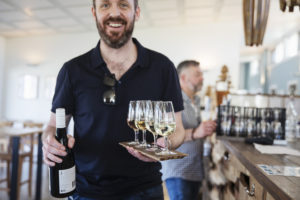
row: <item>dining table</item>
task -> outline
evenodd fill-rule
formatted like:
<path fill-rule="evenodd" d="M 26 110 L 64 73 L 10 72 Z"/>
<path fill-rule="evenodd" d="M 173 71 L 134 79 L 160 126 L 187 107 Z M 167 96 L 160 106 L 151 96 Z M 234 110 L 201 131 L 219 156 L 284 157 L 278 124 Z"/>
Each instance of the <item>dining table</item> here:
<path fill-rule="evenodd" d="M 18 188 L 17 186 L 18 184 L 17 180 L 18 178 L 19 155 L 20 141 L 22 137 L 33 135 L 37 135 L 38 140 L 37 161 L 36 179 L 36 183 L 35 200 L 39 200 L 41 199 L 42 171 L 42 144 L 41 137 L 43 132 L 43 128 L 23 128 L 5 127 L 1 127 L 0 130 L 0 138 L 9 138 L 12 143 L 11 147 L 12 149 L 11 173 L 10 194 L 10 200 L 17 200 Z"/>

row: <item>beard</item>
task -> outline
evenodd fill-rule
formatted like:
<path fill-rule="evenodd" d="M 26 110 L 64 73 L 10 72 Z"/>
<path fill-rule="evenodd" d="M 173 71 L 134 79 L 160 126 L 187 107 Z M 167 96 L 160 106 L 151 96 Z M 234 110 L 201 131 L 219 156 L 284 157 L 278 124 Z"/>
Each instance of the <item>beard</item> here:
<path fill-rule="evenodd" d="M 126 20 L 125 20 L 120 17 L 114 17 L 116 18 L 111 17 L 109 18 L 103 22 L 104 25 L 102 26 L 99 22 L 97 18 L 96 19 L 96 23 L 98 31 L 99 34 L 102 40 L 110 47 L 116 49 L 118 49 L 125 45 L 128 42 L 132 35 L 134 29 L 134 25 L 135 17 L 134 18 L 129 24 L 128 28 L 126 28 L 127 24 Z M 124 25 L 125 25 L 125 29 L 121 34 L 121 36 L 119 32 L 115 32 L 111 31 L 109 34 L 108 32 L 105 26 L 105 25 L 109 23 L 109 22 L 120 23 Z"/>
<path fill-rule="evenodd" d="M 199 92 L 202 88 L 202 84 L 203 83 L 199 84 L 196 85 L 190 82 L 188 84 L 189 89 L 195 93 Z"/>

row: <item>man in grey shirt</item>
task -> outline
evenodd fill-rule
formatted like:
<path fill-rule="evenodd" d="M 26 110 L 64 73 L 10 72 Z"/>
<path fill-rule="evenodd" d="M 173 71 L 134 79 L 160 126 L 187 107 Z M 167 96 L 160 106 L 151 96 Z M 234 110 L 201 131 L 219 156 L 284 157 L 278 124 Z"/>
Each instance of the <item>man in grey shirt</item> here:
<path fill-rule="evenodd" d="M 209 121 L 201 122 L 200 109 L 200 98 L 195 94 L 202 89 L 203 79 L 202 72 L 200 69 L 199 62 L 192 60 L 187 60 L 182 62 L 178 65 L 177 70 L 180 80 L 184 104 L 184 110 L 182 113 L 182 120 L 185 131 L 185 142 L 176 150 L 188 154 L 188 156 L 182 159 L 170 160 L 162 162 L 162 178 L 166 184 L 169 196 L 171 200 L 193 200 L 197 198 L 198 193 L 203 177 L 203 166 L 202 160 L 203 142 L 202 138 L 212 134 L 215 130 L 217 124 L 213 121 Z"/>

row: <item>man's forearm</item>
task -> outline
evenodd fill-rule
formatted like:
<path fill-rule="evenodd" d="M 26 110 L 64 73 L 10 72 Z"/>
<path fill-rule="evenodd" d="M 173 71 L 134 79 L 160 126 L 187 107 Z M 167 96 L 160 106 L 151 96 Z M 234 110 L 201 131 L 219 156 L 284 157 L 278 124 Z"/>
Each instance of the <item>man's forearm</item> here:
<path fill-rule="evenodd" d="M 177 112 L 176 114 L 175 112 L 176 124 L 176 129 L 175 133 L 174 133 L 169 137 L 170 145 L 170 149 L 175 149 L 179 147 L 184 141 L 185 137 L 185 131 L 183 125 L 182 126 L 181 112 Z"/>
<path fill-rule="evenodd" d="M 191 141 L 193 140 L 193 135 L 192 137 L 194 129 L 185 129 L 185 135 L 184 142 Z"/>
<path fill-rule="evenodd" d="M 43 131 L 42 138 L 43 140 L 47 138 L 48 135 L 55 135 L 56 129 L 55 127 L 48 125 L 44 132 Z"/>

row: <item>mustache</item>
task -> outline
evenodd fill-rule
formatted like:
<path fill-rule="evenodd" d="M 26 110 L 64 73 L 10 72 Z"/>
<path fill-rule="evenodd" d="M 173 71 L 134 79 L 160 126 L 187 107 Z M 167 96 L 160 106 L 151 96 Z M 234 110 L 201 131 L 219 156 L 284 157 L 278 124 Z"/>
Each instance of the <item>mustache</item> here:
<path fill-rule="evenodd" d="M 105 20 L 105 24 L 110 22 L 119 23 L 126 24 L 127 23 L 126 20 L 122 19 L 124 18 L 118 17 L 109 17 L 109 18 Z"/>

